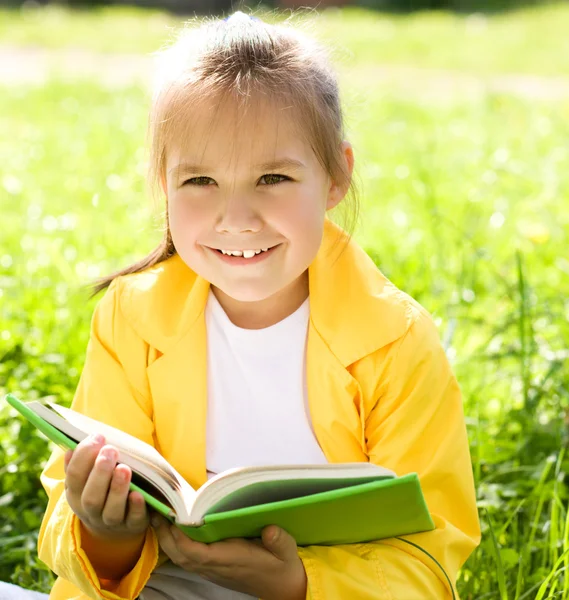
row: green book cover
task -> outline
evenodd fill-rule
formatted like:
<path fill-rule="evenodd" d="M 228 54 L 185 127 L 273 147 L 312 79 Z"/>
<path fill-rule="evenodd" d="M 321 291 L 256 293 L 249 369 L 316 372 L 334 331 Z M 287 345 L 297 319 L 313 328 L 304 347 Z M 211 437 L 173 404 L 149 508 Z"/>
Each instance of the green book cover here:
<path fill-rule="evenodd" d="M 417 475 L 413 473 L 401 477 L 376 481 L 288 500 L 274 502 L 205 516 L 205 525 L 195 528 L 178 525 L 193 540 L 209 543 L 231 537 L 259 537 L 264 526 L 271 524 L 280 526 L 293 536 L 299 545 L 329 545 L 364 542 L 435 529 L 424 500 Z"/>
<path fill-rule="evenodd" d="M 167 518 L 194 540 L 209 543 L 232 537 L 260 538 L 262 528 L 271 524 L 280 526 L 291 534 L 299 545 L 325 545 L 362 542 L 410 534 L 435 529 L 425 501 L 417 474 L 413 473 L 398 477 L 365 476 L 359 480 L 348 476 L 346 480 L 336 482 L 337 489 L 330 489 L 329 480 L 318 486 L 318 478 L 306 477 L 323 490 L 312 493 L 300 492 L 297 497 L 292 497 L 291 485 L 303 482 L 275 481 L 255 482 L 224 497 L 218 494 L 217 499 L 204 513 L 198 525 L 187 525 L 176 521 L 176 514 L 168 500 L 131 466 L 133 473 L 131 489 L 141 493 L 150 507 Z M 39 429 L 46 436 L 63 449 L 74 449 L 87 433 L 80 440 L 75 440 L 61 432 L 15 396 L 8 394 L 4 399 Z M 212 489 L 211 480 L 200 489 L 200 493 L 207 486 Z M 261 501 L 251 502 L 256 497 Z M 276 473 L 279 467 L 274 467 Z"/>

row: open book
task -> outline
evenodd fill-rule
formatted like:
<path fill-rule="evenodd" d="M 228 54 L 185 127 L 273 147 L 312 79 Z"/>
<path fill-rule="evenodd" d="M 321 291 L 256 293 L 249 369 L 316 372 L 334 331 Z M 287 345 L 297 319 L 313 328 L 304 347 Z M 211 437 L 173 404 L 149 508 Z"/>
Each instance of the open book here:
<path fill-rule="evenodd" d="M 9 393 L 4 399 L 31 422 L 51 440 L 65 450 L 73 448 L 89 435 L 99 433 L 119 451 L 118 462 L 128 465 L 132 471 L 131 489 L 140 492 L 151 507 L 172 521 L 190 537 L 198 541 L 211 542 L 230 537 L 259 537 L 263 527 L 270 524 L 280 525 L 292 535 L 299 545 L 361 542 L 434 529 L 434 525 L 426 506 L 417 475 L 413 473 L 400 477 L 390 470 L 368 463 L 347 463 L 320 465 L 295 465 L 235 468 L 216 475 L 197 490 L 193 489 L 156 449 L 141 440 L 115 428 L 60 405 L 35 401 L 24 403 Z"/>

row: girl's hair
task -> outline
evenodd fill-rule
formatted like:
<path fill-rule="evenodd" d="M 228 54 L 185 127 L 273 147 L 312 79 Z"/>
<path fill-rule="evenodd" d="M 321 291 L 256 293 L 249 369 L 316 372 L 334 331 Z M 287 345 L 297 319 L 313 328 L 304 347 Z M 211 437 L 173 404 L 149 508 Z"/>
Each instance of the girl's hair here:
<path fill-rule="evenodd" d="M 161 184 L 166 178 L 167 152 L 191 137 L 193 109 L 202 102 L 216 100 L 218 109 L 226 99 L 237 104 L 239 117 L 257 101 L 276 109 L 292 109 L 296 129 L 309 143 L 319 162 L 334 182 L 346 189 L 349 201 L 348 220 L 344 227 L 351 235 L 358 219 L 359 203 L 355 182 L 346 169 L 341 144 L 344 139 L 344 126 L 337 81 L 324 48 L 299 30 L 288 25 L 273 25 L 238 12 L 227 19 L 208 20 L 197 28 L 187 27 L 182 29 L 174 43 L 160 52 L 148 130 L 150 145 L 148 181 L 153 196 L 161 195 Z M 160 244 L 148 256 L 131 266 L 97 281 L 93 287 L 93 295 L 104 289 L 118 276 L 138 272 L 164 261 L 176 253 L 168 222 L 168 207 L 166 202 L 164 236 Z M 211 118 L 215 119 L 215 109 Z"/>

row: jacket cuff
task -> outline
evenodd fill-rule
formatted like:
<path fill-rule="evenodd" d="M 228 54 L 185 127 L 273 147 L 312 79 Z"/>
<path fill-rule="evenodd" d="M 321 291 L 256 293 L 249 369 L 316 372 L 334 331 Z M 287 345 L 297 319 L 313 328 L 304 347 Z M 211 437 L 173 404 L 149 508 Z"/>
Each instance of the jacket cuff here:
<path fill-rule="evenodd" d="M 324 600 L 322 593 L 322 586 L 320 582 L 320 573 L 317 567 L 316 562 L 304 548 L 298 547 L 298 554 L 303 564 L 307 579 L 307 587 L 306 600 Z"/>
<path fill-rule="evenodd" d="M 90 561 L 81 545 L 81 538 L 80 521 L 74 513 L 71 520 L 71 536 L 73 548 L 84 576 L 99 598 L 107 600 L 131 600 L 137 598 L 148 581 L 157 564 L 159 552 L 158 541 L 152 528 L 148 528 L 140 558 L 131 571 L 120 580 L 116 581 L 105 580 L 98 577 Z M 113 545 L 106 545 L 105 549 L 111 561 L 113 556 Z"/>

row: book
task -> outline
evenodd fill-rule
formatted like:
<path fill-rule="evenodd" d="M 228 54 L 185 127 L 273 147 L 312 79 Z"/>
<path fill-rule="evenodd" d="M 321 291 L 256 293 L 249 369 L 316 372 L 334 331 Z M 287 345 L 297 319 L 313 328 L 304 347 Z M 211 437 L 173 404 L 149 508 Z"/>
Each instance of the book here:
<path fill-rule="evenodd" d="M 398 476 L 391 470 L 366 462 L 308 465 L 247 466 L 230 469 L 214 476 L 196 491 L 154 447 L 127 433 L 85 415 L 51 402 L 22 402 L 12 394 L 7 394 L 5 400 L 63 450 L 73 449 L 89 435 L 99 433 L 118 450 L 118 462 L 129 466 L 132 471 L 130 488 L 141 493 L 150 508 L 160 513 L 194 540 L 209 543 L 232 537 L 258 538 L 265 526 L 273 524 L 281 527 L 294 537 L 298 545 L 327 545 L 364 542 L 431 530 L 434 526 L 416 472 Z"/>

